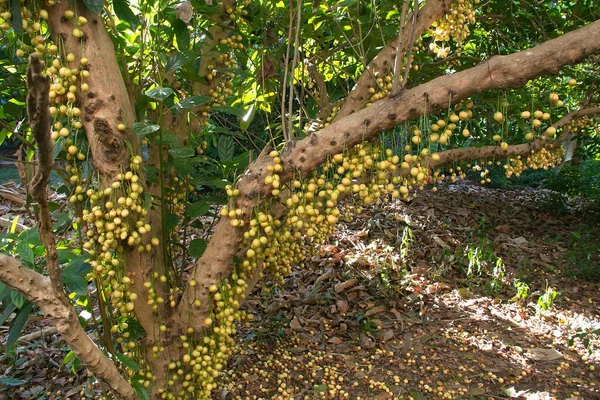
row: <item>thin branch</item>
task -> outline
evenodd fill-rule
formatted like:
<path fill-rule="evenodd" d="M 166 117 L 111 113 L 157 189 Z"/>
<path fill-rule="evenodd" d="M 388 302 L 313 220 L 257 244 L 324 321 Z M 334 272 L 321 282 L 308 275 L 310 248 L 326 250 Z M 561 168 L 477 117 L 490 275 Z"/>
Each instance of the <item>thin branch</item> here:
<path fill-rule="evenodd" d="M 408 7 L 410 0 L 405 0 L 402 7 L 400 28 L 398 32 L 397 41 L 395 60 L 394 69 L 394 77 L 393 82 L 392 93 L 397 93 L 399 89 L 400 85 L 401 66 L 401 62 L 403 55 L 402 49 L 403 47 L 403 38 L 406 22 L 406 15 Z M 414 0 L 416 4 L 418 0 Z"/>
<path fill-rule="evenodd" d="M 0 280 L 12 288 L 20 292 L 30 301 L 37 305 L 52 323 L 75 354 L 98 379 L 109 388 L 118 399 L 133 400 L 139 400 L 133 388 L 121 375 L 115 364 L 100 350 L 85 332 L 79 322 L 78 313 L 68 301 L 65 303 L 63 298 L 56 291 L 53 284 L 48 277 L 43 276 L 32 270 L 25 267 L 15 259 L 0 253 Z"/>
<path fill-rule="evenodd" d="M 290 84 L 290 88 L 288 104 L 288 118 L 288 137 L 286 141 L 293 138 L 293 121 L 292 117 L 293 111 L 294 83 L 294 78 L 295 70 L 297 66 L 299 54 L 300 39 L 301 21 L 301 12 L 302 0 L 297 0 L 297 10 L 296 12 L 297 16 L 295 37 L 294 46 L 294 55 L 292 63 Z"/>
<path fill-rule="evenodd" d="M 44 66 L 37 54 L 33 53 L 29 57 L 29 64 L 27 70 L 27 84 L 28 88 L 27 109 L 31 129 L 37 145 L 37 152 L 38 164 L 29 188 L 32 197 L 38 204 L 39 235 L 46 250 L 46 257 L 47 267 L 51 281 L 57 294 L 66 298 L 63 288 L 62 275 L 58 261 L 55 239 L 52 229 L 52 223 L 48 207 L 47 190 L 50 175 L 53 165 L 53 142 L 50 136 L 51 131 L 50 122 L 49 99 L 49 88 L 50 82 L 48 77 L 42 74 Z"/>
<path fill-rule="evenodd" d="M 414 0 L 414 5 L 412 17 L 411 32 L 408 47 L 406 64 L 403 78 L 401 84 L 400 90 L 404 89 L 406 85 L 408 78 L 409 73 L 411 66 L 411 60 L 415 37 L 417 16 L 418 12 L 418 1 Z M 394 95 L 398 93 L 393 92 Z"/>

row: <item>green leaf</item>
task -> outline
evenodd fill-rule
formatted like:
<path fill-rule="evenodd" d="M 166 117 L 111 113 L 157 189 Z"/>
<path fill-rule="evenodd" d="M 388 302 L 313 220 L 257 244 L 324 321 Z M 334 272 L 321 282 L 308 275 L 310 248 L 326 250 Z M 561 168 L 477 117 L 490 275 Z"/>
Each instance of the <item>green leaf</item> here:
<path fill-rule="evenodd" d="M 181 146 L 179 142 L 179 139 L 173 133 L 169 132 L 163 132 L 160 136 L 156 138 L 156 143 L 159 144 L 167 145 L 172 148 L 178 148 Z"/>
<path fill-rule="evenodd" d="M 6 284 L 2 282 L 0 282 L 0 301 L 1 301 L 5 293 L 5 291 L 10 290 Z"/>
<path fill-rule="evenodd" d="M 81 255 L 70 260 L 67 266 L 63 269 L 63 273 L 75 274 L 79 276 L 84 277 L 92 270 L 91 264 L 85 261 L 89 258 L 87 255 Z"/>
<path fill-rule="evenodd" d="M 210 204 L 200 201 L 189 206 L 186 211 L 185 214 L 188 218 L 192 219 L 201 216 L 206 215 L 210 209 Z"/>
<path fill-rule="evenodd" d="M 227 113 L 236 116 L 240 118 L 244 116 L 245 112 L 243 109 L 235 107 L 227 106 L 216 106 L 211 108 L 211 111 L 217 111 Z"/>
<path fill-rule="evenodd" d="M 198 238 L 200 239 L 195 239 L 190 242 L 189 247 L 189 253 L 192 257 L 197 258 L 201 256 L 204 252 L 207 246 L 206 240 Z"/>
<path fill-rule="evenodd" d="M 194 149 L 189 148 L 185 147 L 181 147 L 183 148 L 171 149 L 167 151 L 175 158 L 183 158 L 192 157 L 196 154 L 195 153 Z"/>
<path fill-rule="evenodd" d="M 147 390 L 142 383 L 138 381 L 139 382 L 133 382 L 132 385 L 136 393 L 141 400 L 149 400 L 149 395 Z"/>
<path fill-rule="evenodd" d="M 172 230 L 177 226 L 179 222 L 179 218 L 175 213 L 170 213 L 166 215 L 165 220 L 165 227 L 166 231 L 170 231 Z"/>
<path fill-rule="evenodd" d="M 117 359 L 125 366 L 128 368 L 133 369 L 131 370 L 136 371 L 140 370 L 140 366 L 134 360 L 129 357 L 119 353 L 117 354 L 116 355 Z"/>
<path fill-rule="evenodd" d="M 9 335 L 6 344 L 6 349 L 11 349 L 16 342 L 33 308 L 33 303 L 28 302 L 17 314 L 11 326 L 9 331 Z"/>
<path fill-rule="evenodd" d="M 226 162 L 230 160 L 233 156 L 235 148 L 234 142 L 231 136 L 221 135 L 219 138 L 217 148 L 219 157 L 221 161 Z"/>
<path fill-rule="evenodd" d="M 101 14 L 104 6 L 104 0 L 83 0 L 84 5 L 90 10 L 96 13 Z"/>
<path fill-rule="evenodd" d="M 190 45 L 190 34 L 187 26 L 184 22 L 177 18 L 172 24 L 174 32 L 176 39 L 177 47 L 181 50 L 185 50 L 189 49 Z"/>
<path fill-rule="evenodd" d="M 133 123 L 133 132 L 138 135 L 142 137 L 144 137 L 159 130 L 160 130 L 160 125 L 142 122 L 137 122 Z"/>
<path fill-rule="evenodd" d="M 146 337 L 146 333 L 144 329 L 138 321 L 132 318 L 130 318 L 126 320 L 126 321 L 128 325 L 128 331 L 130 334 L 130 340 L 137 340 Z"/>
<path fill-rule="evenodd" d="M 35 264 L 35 259 L 33 251 L 26 243 L 21 242 L 17 245 L 16 249 L 17 253 L 25 265 L 30 268 L 33 268 Z"/>
<path fill-rule="evenodd" d="M 134 30 L 139 26 L 139 18 L 134 14 L 129 5 L 127 0 L 113 0 L 113 5 L 114 11 L 116 15 L 119 19 L 128 23 L 131 29 Z"/>
<path fill-rule="evenodd" d="M 174 105 L 171 109 L 186 109 L 195 107 L 210 102 L 213 98 L 208 96 L 196 95 L 197 96 L 192 96 L 185 99 Z"/>
<path fill-rule="evenodd" d="M 185 176 L 192 175 L 195 170 L 196 158 L 175 158 L 173 163 L 176 171 L 180 176 Z"/>
<path fill-rule="evenodd" d="M 0 325 L 3 325 L 4 323 L 12 313 L 13 312 L 17 309 L 16 308 L 15 304 L 12 303 L 7 305 L 2 315 L 0 315 Z"/>
<path fill-rule="evenodd" d="M 171 88 L 163 87 L 159 87 L 161 88 L 157 88 L 151 89 L 146 92 L 146 96 L 151 98 L 155 100 L 162 101 L 171 96 L 174 92 Z"/>
<path fill-rule="evenodd" d="M 88 292 L 88 283 L 86 279 L 79 275 L 72 273 L 63 273 L 62 276 L 64 285 L 72 292 L 77 294 L 79 296 L 87 296 Z"/>
<path fill-rule="evenodd" d="M 52 158 L 54 160 L 58 157 L 62 150 L 64 145 L 64 138 L 60 136 L 54 144 Z"/>
<path fill-rule="evenodd" d="M 16 307 L 20 309 L 24 306 L 27 301 L 25 297 L 19 292 L 15 290 L 14 289 L 11 293 L 11 298 L 12 302 Z"/>
<path fill-rule="evenodd" d="M 18 386 L 27 383 L 27 381 L 10 377 L 0 377 L 0 385 L 11 386 Z"/>
<path fill-rule="evenodd" d="M 168 74 L 175 71 L 180 68 L 192 61 L 192 57 L 187 53 L 182 52 L 178 52 L 169 58 L 168 63 L 167 61 L 166 69 L 165 73 Z"/>

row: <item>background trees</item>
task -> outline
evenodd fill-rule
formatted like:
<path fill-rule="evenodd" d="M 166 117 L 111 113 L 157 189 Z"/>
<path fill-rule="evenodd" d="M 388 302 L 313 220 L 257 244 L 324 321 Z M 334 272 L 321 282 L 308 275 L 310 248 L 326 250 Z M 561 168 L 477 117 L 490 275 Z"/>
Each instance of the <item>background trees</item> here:
<path fill-rule="evenodd" d="M 27 176 L 38 216 L 41 247 L 36 247 L 35 231 L 6 237 L 5 246 L 33 269 L 37 257 L 46 257 L 35 273 L 8 256 L 0 257 L 4 302 L 24 321 L 35 302 L 53 321 L 75 353 L 118 397 L 209 398 L 216 376 L 225 368 L 237 322 L 250 317 L 239 306 L 260 279 L 280 281 L 336 226 L 343 198 L 357 198 L 355 206 L 344 206 L 344 212 L 352 214 L 363 204 L 401 197 L 408 199 L 419 189 L 462 176 L 467 167 L 457 162 L 472 160 L 484 184 L 489 178 L 488 160 L 506 159 L 506 175 L 520 174 L 525 168 L 549 168 L 559 163 L 564 155 L 563 140 L 583 140 L 582 156 L 596 155 L 597 71 L 595 55 L 600 49 L 600 26 L 591 1 L 575 6 L 514 4 L 429 1 L 422 5 L 354 2 L 328 3 L 238 2 L 144 2 L 137 7 L 120 0 L 110 4 L 89 0 L 82 2 L 4 3 L 2 13 L 6 55 L 3 66 L 4 119 L 3 139 L 16 136 L 24 143 L 23 151 L 35 167 Z M 71 207 L 61 213 L 72 220 L 77 240 L 68 245 L 56 244 L 66 233 L 51 223 L 53 208 L 43 195 L 52 165 L 59 173 Z M 101 338 L 98 349 L 77 322 L 75 304 L 88 309 Z M 24 75 L 29 53 L 28 93 L 17 74 Z M 27 92 L 28 125 L 23 118 Z"/>

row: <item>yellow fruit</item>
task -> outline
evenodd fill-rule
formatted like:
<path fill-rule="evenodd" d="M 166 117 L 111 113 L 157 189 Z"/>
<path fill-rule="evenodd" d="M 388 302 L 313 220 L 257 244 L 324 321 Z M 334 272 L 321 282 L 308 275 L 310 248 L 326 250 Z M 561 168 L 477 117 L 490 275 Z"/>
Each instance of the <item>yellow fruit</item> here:
<path fill-rule="evenodd" d="M 502 113 L 500 112 L 495 112 L 493 117 L 496 122 L 501 123 L 504 121 L 504 117 Z"/>
<path fill-rule="evenodd" d="M 493 141 L 498 142 L 500 142 L 502 139 L 500 135 L 497 134 L 493 136 Z"/>
<path fill-rule="evenodd" d="M 528 111 L 523 111 L 521 114 L 521 118 L 525 119 L 529 119 L 531 115 L 532 114 Z"/>
<path fill-rule="evenodd" d="M 502 150 L 503 151 L 507 151 L 509 147 L 508 143 L 506 142 L 502 142 L 500 145 L 500 146 Z"/>
<path fill-rule="evenodd" d="M 570 86 L 573 86 L 577 84 L 577 81 L 575 79 L 571 78 L 568 82 L 569 87 Z"/>

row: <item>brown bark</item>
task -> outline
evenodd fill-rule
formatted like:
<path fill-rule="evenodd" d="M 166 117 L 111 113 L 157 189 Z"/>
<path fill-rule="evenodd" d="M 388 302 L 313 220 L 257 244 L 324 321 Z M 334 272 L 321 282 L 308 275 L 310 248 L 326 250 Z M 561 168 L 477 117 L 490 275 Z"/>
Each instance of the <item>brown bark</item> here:
<path fill-rule="evenodd" d="M 140 151 L 139 138 L 132 132 L 132 126 L 135 119 L 134 109 L 127 91 L 116 56 L 115 48 L 101 16 L 91 11 L 78 0 L 76 6 L 66 0 L 48 8 L 49 14 L 48 23 L 53 40 L 57 43 L 62 43 L 66 53 L 72 52 L 77 58 L 71 67 L 79 67 L 79 59 L 83 57 L 89 59 L 86 68 L 91 75 L 85 81 L 90 87 L 88 93 L 80 90 L 76 93 L 78 104 L 83 113 L 83 123 L 92 154 L 94 167 L 101 174 L 100 188 L 110 184 L 118 173 L 129 169 L 130 157 Z M 161 249 L 153 248 L 151 253 L 141 253 L 134 247 L 127 246 L 124 265 L 125 269 L 124 274 L 132 278 L 131 290 L 139 295 L 134 302 L 136 318 L 147 333 L 146 349 L 150 348 L 159 341 L 158 332 L 159 323 L 151 307 L 147 304 L 148 291 L 143 285 L 145 281 L 152 281 L 152 272 L 156 270 L 162 273 L 164 268 Z M 89 22 L 79 29 L 85 34 L 79 39 L 72 34 L 74 23 L 63 17 L 66 10 L 75 10 Z M 160 226 L 160 212 L 150 209 L 148 222 L 157 230 Z M 127 128 L 122 132 L 116 127 L 122 122 Z M 153 358 L 149 356 L 146 361 L 152 363 Z"/>
<path fill-rule="evenodd" d="M 69 302 L 64 300 L 65 296 L 55 290 L 50 279 L 22 266 L 19 262 L 8 256 L 0 254 L 0 280 L 12 288 L 19 291 L 30 301 L 36 304 L 51 322 L 77 356 L 99 380 L 107 385 L 118 399 L 138 399 L 131 385 L 121 376 L 120 372 L 112 361 L 108 359 L 89 337 L 80 325 L 77 312 Z"/>
<path fill-rule="evenodd" d="M 492 158 L 499 159 L 503 159 L 511 157 L 527 155 L 544 147 L 559 147 L 563 141 L 569 140 L 570 134 L 569 129 L 565 129 L 556 140 L 548 140 L 538 139 L 531 142 L 515 145 L 510 145 L 506 151 L 502 150 L 499 145 L 485 146 L 477 148 L 460 148 L 443 151 L 438 153 L 440 159 L 432 162 L 430 157 L 424 157 L 422 164 L 431 168 L 443 166 L 453 162 L 457 162 L 469 160 Z M 572 121 L 583 116 L 600 114 L 600 107 L 590 107 L 567 114 L 551 125 L 558 129 L 565 127 Z M 405 169 L 403 173 L 409 173 Z"/>
<path fill-rule="evenodd" d="M 406 25 L 401 35 L 399 35 L 388 44 L 384 46 L 368 65 L 363 73 L 348 96 L 334 119 L 335 122 L 344 118 L 344 117 L 361 109 L 370 100 L 369 87 L 376 87 L 375 75 L 383 76 L 386 72 L 393 68 L 394 62 L 397 52 L 404 53 L 408 50 L 408 47 L 414 45 L 408 40 L 403 40 L 398 50 L 398 43 L 399 37 L 408 38 L 411 34 L 415 37 L 419 37 L 430 27 L 432 23 L 444 16 L 450 9 L 451 0 L 428 0 L 426 4 L 418 11 L 417 18 L 414 28 L 414 32 L 409 31 L 413 29 L 410 23 Z M 406 19 L 412 20 L 414 14 L 411 12 Z"/>
<path fill-rule="evenodd" d="M 49 15 L 48 23 L 54 43 L 63 43 L 66 52 L 72 52 L 76 57 L 76 61 L 69 67 L 79 67 L 79 59 L 85 57 L 89 60 L 87 68 L 91 75 L 86 80 L 90 88 L 89 92 L 77 91 L 77 99 L 84 116 L 83 124 L 93 156 L 94 168 L 109 180 L 123 168 L 128 166 L 130 154 L 126 145 L 127 141 L 131 143 L 133 149 L 138 149 L 139 142 L 131 129 L 134 119 L 133 108 L 117 61 L 115 49 L 101 16 L 91 11 L 78 0 L 75 9 L 70 1 L 58 2 L 48 9 Z M 74 23 L 63 17 L 64 11 L 76 9 L 79 15 L 87 18 L 87 25 L 79 28 L 85 35 L 81 38 L 76 38 L 72 33 Z M 122 122 L 128 128 L 124 131 L 118 131 L 117 126 Z"/>
<path fill-rule="evenodd" d="M 443 76 L 404 92 L 399 97 L 382 99 L 376 105 L 339 119 L 331 125 L 299 141 L 288 144 L 281 155 L 285 172 L 280 175 L 280 182 L 284 183 L 292 178 L 293 174 L 308 174 L 329 157 L 366 140 L 371 140 L 380 132 L 428 112 L 434 112 L 448 106 L 449 102 L 454 104 L 475 94 L 492 89 L 520 87 L 534 77 L 549 73 L 557 73 L 562 66 L 580 61 L 589 55 L 600 52 L 600 20 L 527 50 L 510 55 L 493 57 L 477 66 L 449 76 Z M 198 283 L 194 291 L 187 290 L 178 311 L 178 316 L 195 321 L 199 327 L 207 311 L 206 306 L 194 309 L 192 302 L 197 296 L 205 306 L 208 302 L 208 286 L 231 273 L 233 257 L 240 251 L 243 230 L 231 226 L 227 217 L 218 222 L 215 233 L 204 254 L 198 261 L 191 275 Z M 256 202 L 269 197 L 270 187 L 264 184 L 264 178 L 269 174 L 266 168 L 271 162 L 265 151 L 247 170 L 241 178 L 237 186 L 242 194 L 236 206 L 242 210 L 244 219 L 248 222 Z"/>

